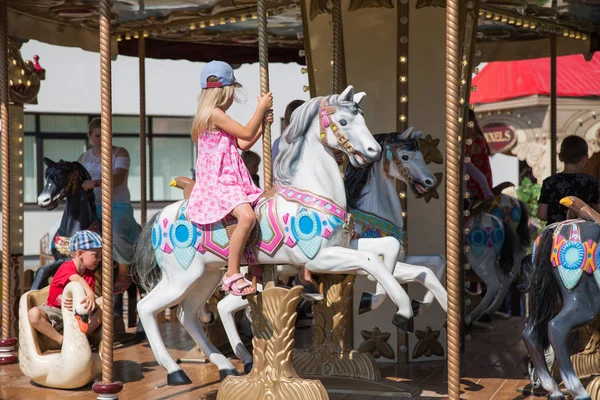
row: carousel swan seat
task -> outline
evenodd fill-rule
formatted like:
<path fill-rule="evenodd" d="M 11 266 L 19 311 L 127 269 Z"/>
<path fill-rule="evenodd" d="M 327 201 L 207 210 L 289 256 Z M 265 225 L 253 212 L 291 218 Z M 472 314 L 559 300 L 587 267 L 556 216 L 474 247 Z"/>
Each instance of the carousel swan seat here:
<path fill-rule="evenodd" d="M 21 296 L 19 306 L 19 363 L 22 373 L 34 382 L 43 386 L 60 389 L 75 389 L 88 385 L 101 375 L 101 359 L 97 353 L 93 353 L 85 333 L 81 331 L 80 325 L 86 314 L 81 301 L 85 296 L 85 292 L 81 284 L 72 281 L 64 288 L 63 297 L 72 295 L 74 312 L 62 308 L 63 322 L 63 346 L 41 334 L 30 324 L 28 317 L 29 310 L 45 303 L 48 297 L 49 287 L 40 290 L 30 291 Z"/>

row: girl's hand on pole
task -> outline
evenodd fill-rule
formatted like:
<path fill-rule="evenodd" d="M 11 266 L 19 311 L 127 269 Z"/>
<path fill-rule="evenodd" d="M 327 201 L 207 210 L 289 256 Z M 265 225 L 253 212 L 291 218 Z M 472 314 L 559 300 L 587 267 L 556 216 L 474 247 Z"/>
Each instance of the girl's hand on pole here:
<path fill-rule="evenodd" d="M 269 92 L 264 95 L 260 95 L 258 98 L 258 107 L 265 112 L 269 111 L 273 106 L 273 96 L 271 92 Z"/>
<path fill-rule="evenodd" d="M 270 124 L 272 124 L 274 120 L 273 110 L 271 108 L 270 111 L 269 109 L 265 115 L 265 121 Z"/>

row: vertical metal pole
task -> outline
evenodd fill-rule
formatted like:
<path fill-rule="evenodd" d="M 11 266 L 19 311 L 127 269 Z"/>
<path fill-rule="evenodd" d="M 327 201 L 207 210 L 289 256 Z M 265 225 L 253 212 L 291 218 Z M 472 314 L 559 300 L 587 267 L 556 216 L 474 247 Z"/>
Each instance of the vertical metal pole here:
<path fill-rule="evenodd" d="M 460 238 L 461 232 L 459 231 L 461 214 L 460 205 L 460 175 L 461 153 L 459 147 L 458 103 L 459 89 L 458 55 L 459 49 L 458 0 L 447 0 L 446 9 L 446 155 L 446 246 L 448 303 L 447 343 L 448 365 L 448 398 L 452 400 L 459 400 L 460 394 L 460 288 L 459 281 L 461 277 L 460 254 Z"/>
<path fill-rule="evenodd" d="M 10 235 L 11 229 L 10 211 L 11 207 L 10 188 L 10 177 L 11 173 L 10 156 L 9 115 L 8 59 L 8 37 L 7 0 L 2 0 L 0 4 L 0 97 L 1 133 L 2 173 L 2 280 L 2 339 L 5 340 L 9 339 L 11 333 L 10 322 L 10 275 L 11 253 L 11 239 Z"/>
<path fill-rule="evenodd" d="M 344 46 L 343 31 L 342 8 L 341 0 L 333 0 L 332 13 L 332 26 L 333 36 L 332 53 L 333 57 L 332 74 L 332 93 L 339 94 L 344 90 L 346 85 L 346 74 L 345 67 Z"/>
<path fill-rule="evenodd" d="M 147 217 L 147 171 L 146 167 L 147 162 L 146 153 L 146 105 L 145 70 L 145 40 L 144 33 L 140 31 L 139 36 L 138 47 L 139 69 L 139 84 L 140 120 L 140 187 L 141 191 L 140 195 L 141 221 L 142 225 L 146 223 Z"/>
<path fill-rule="evenodd" d="M 551 158 L 550 163 L 551 175 L 557 174 L 557 85 L 556 78 L 557 66 L 556 62 L 557 54 L 557 36 L 553 33 L 550 38 L 550 72 L 551 76 L 550 87 L 550 156 Z"/>
<path fill-rule="evenodd" d="M 263 95 L 269 92 L 268 45 L 267 20 L 267 13 L 266 0 L 257 0 L 258 41 L 260 72 L 260 90 Z M 272 186 L 272 164 L 271 141 L 271 125 L 265 122 L 263 126 L 263 179 L 265 190 L 270 190 Z M 277 284 L 277 274 L 275 266 L 268 266 L 263 269 L 263 278 L 265 282 L 271 281 Z"/>
<path fill-rule="evenodd" d="M 113 339 L 114 335 L 113 316 L 113 243 L 112 228 L 113 224 L 112 217 L 112 165 L 112 100 L 111 43 L 110 0 L 100 0 L 99 6 L 100 16 L 100 25 L 99 29 L 100 45 L 101 77 L 101 156 L 102 170 L 101 181 L 102 197 L 101 201 L 102 207 L 102 234 L 103 238 L 102 259 L 102 382 L 93 385 L 93 391 L 99 394 L 99 399 L 106 398 L 107 393 L 118 393 L 123 387 L 122 382 L 113 382 Z"/>

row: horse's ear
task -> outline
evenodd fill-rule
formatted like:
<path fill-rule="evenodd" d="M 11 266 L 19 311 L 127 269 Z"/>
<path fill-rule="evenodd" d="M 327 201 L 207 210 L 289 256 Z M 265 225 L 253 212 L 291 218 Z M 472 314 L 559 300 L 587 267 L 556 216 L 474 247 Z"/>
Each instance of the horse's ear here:
<path fill-rule="evenodd" d="M 415 128 L 411 126 L 407 129 L 400 135 L 400 139 L 404 140 L 409 139 L 410 139 L 412 134 L 415 129 Z"/>
<path fill-rule="evenodd" d="M 354 101 L 354 89 L 352 85 L 350 85 L 339 95 L 339 99 L 342 101 L 347 101 L 349 102 Z"/>
<path fill-rule="evenodd" d="M 43 160 L 44 164 L 48 167 L 50 167 L 56 164 L 55 162 L 54 162 L 50 159 L 46 157 L 44 157 Z"/>
<path fill-rule="evenodd" d="M 363 100 L 366 96 L 366 93 L 364 92 L 359 92 L 353 96 L 354 100 L 354 102 L 360 105 Z"/>

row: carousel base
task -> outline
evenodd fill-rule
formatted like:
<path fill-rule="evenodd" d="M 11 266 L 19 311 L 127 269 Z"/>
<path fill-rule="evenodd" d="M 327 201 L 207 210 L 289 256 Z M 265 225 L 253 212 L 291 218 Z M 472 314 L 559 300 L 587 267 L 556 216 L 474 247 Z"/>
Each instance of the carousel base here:
<path fill-rule="evenodd" d="M 384 379 L 377 381 L 369 381 L 355 378 L 326 376 L 306 376 L 303 378 L 320 380 L 329 394 L 347 394 L 375 396 L 379 396 L 392 399 L 409 398 L 418 396 L 420 392 L 418 388 L 396 381 L 389 379 Z"/>

